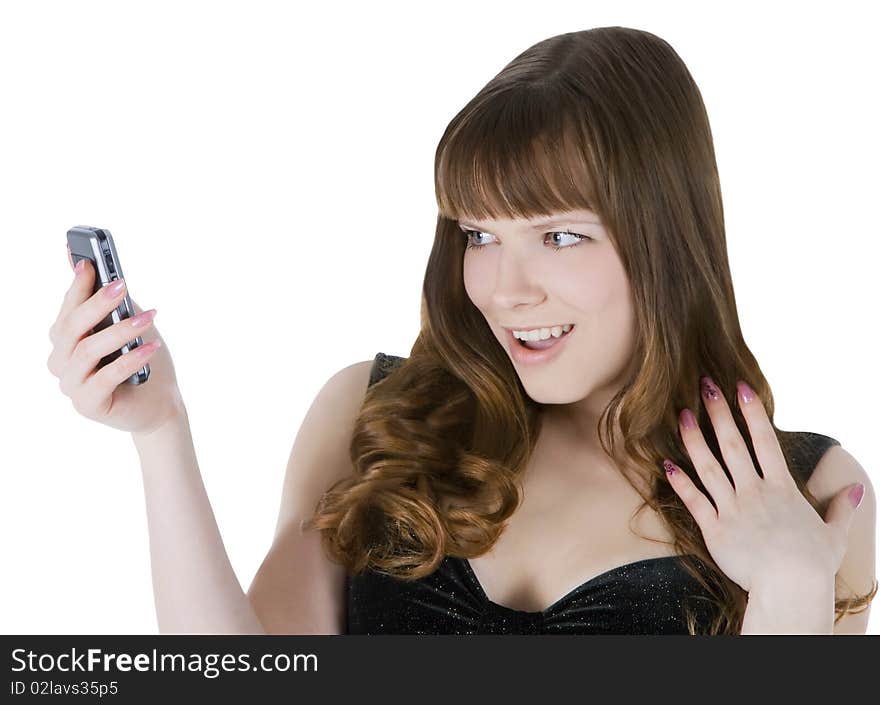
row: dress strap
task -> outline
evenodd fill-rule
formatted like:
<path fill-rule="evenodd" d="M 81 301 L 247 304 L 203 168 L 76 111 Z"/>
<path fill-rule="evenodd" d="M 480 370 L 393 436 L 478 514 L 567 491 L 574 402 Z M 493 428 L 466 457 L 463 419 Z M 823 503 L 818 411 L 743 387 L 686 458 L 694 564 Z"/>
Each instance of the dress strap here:
<path fill-rule="evenodd" d="M 379 352 L 375 356 L 371 370 L 368 387 L 372 385 L 385 377 L 403 362 L 406 358 Z"/>
<path fill-rule="evenodd" d="M 798 475 L 806 482 L 825 453 L 834 445 L 840 445 L 839 441 L 832 437 L 818 433 L 810 432 L 783 432 L 784 441 L 781 445 L 792 472 Z"/>

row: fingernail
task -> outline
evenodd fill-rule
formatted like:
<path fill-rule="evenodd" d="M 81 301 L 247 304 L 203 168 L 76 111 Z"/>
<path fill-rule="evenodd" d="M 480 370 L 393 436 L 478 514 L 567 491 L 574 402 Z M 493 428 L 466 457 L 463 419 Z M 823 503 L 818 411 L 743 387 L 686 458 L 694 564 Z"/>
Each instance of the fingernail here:
<path fill-rule="evenodd" d="M 663 461 L 663 465 L 666 471 L 669 475 L 673 474 L 678 471 L 676 467 L 670 460 L 666 459 Z"/>
<path fill-rule="evenodd" d="M 686 428 L 692 429 L 697 427 L 697 423 L 696 419 L 694 415 L 689 409 L 685 408 L 680 413 L 680 423 Z"/>
<path fill-rule="evenodd" d="M 134 351 L 136 355 L 143 357 L 149 354 L 162 346 L 160 339 L 156 339 L 140 346 Z"/>
<path fill-rule="evenodd" d="M 74 266 L 74 270 L 76 277 L 83 272 L 85 264 L 84 266 L 85 259 L 79 259 Z"/>
<path fill-rule="evenodd" d="M 865 488 L 864 484 L 860 483 L 849 491 L 849 498 L 854 508 L 858 508 L 862 500 L 864 493 Z"/>
<path fill-rule="evenodd" d="M 707 376 L 701 377 L 702 393 L 707 400 L 716 400 L 720 398 L 720 391 L 711 378 Z"/>
<path fill-rule="evenodd" d="M 744 381 L 738 381 L 737 384 L 737 388 L 743 402 L 748 403 L 754 400 L 755 394 L 753 390 Z"/>
<path fill-rule="evenodd" d="M 151 310 L 140 313 L 130 319 L 131 326 L 135 328 L 145 326 L 153 319 L 156 314 L 156 309 L 151 309 Z"/>
<path fill-rule="evenodd" d="M 112 299 L 116 297 L 121 292 L 125 285 L 124 280 L 120 279 L 104 287 L 103 288 L 103 294 L 108 298 Z"/>

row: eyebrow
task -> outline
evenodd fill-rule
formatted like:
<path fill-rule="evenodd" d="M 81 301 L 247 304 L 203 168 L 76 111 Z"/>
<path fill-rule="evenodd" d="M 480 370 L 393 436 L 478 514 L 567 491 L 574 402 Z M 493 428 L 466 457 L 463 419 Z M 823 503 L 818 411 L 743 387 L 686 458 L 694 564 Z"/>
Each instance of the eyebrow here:
<path fill-rule="evenodd" d="M 572 218 L 560 217 L 551 217 L 542 219 L 535 222 L 529 227 L 533 230 L 539 230 L 551 225 L 579 222 L 578 223 L 600 224 L 596 216 L 593 216 L 594 219 L 587 217 L 576 217 Z M 460 220 L 457 222 L 461 226 L 477 229 L 481 227 L 468 221 Z"/>

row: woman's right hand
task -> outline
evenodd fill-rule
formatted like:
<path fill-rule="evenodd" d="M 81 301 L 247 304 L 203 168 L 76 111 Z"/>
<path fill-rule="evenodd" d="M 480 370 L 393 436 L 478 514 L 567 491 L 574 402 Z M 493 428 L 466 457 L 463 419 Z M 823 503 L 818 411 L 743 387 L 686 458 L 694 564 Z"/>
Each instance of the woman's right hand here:
<path fill-rule="evenodd" d="M 115 297 L 107 298 L 105 288 L 93 293 L 95 270 L 90 260 L 83 260 L 83 270 L 74 279 L 63 300 L 59 313 L 48 333 L 53 346 L 47 361 L 48 370 L 59 379 L 60 391 L 70 398 L 76 411 L 84 416 L 114 428 L 135 433 L 149 433 L 185 411 L 169 352 L 157 330 L 149 319 L 143 327 L 133 328 L 132 323 L 144 311 L 131 299 L 137 316 L 123 320 L 95 333 L 92 328 L 123 302 L 125 287 Z M 144 344 L 96 370 L 99 360 L 141 335 Z M 123 382 L 148 362 L 150 366 L 150 375 L 145 384 L 134 385 Z M 68 246 L 68 257 L 72 268 L 73 262 Z M 155 310 L 145 316 L 150 319 Z"/>

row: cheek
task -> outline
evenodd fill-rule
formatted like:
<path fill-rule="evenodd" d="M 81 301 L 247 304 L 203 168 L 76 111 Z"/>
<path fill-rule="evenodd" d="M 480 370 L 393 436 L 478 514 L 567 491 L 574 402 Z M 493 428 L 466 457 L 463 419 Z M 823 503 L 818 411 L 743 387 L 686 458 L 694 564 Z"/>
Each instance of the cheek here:
<path fill-rule="evenodd" d="M 627 290 L 624 276 L 609 262 L 593 261 L 582 267 L 561 269 L 555 274 L 553 288 L 559 298 L 575 309 L 587 315 L 600 314 L 618 307 Z"/>
<path fill-rule="evenodd" d="M 466 254 L 463 261 L 463 265 L 462 274 L 465 291 L 472 302 L 478 309 L 484 309 L 491 293 L 491 283 L 486 266 L 481 264 L 478 257 Z"/>
<path fill-rule="evenodd" d="M 592 332 L 586 339 L 591 346 L 601 339 L 601 354 L 612 358 L 627 354 L 633 343 L 635 326 L 635 314 L 629 282 L 621 262 L 615 256 L 595 260 L 575 274 L 564 273 L 557 281 L 556 291 L 564 298 L 571 308 L 581 314 L 581 324 Z"/>

